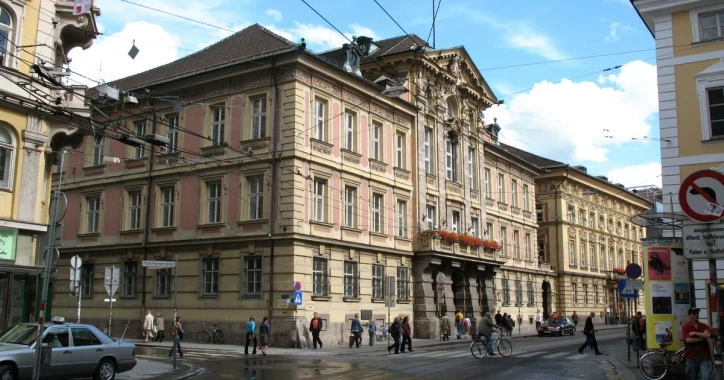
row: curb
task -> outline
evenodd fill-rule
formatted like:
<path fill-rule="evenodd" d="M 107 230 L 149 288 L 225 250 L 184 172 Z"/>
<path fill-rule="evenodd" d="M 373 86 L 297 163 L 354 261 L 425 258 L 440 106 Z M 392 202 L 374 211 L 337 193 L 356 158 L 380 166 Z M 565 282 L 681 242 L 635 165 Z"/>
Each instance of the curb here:
<path fill-rule="evenodd" d="M 623 363 L 618 360 L 615 356 L 609 356 L 608 359 L 609 363 L 613 366 L 615 371 L 625 380 L 637 380 L 638 376 L 632 371 Z"/>

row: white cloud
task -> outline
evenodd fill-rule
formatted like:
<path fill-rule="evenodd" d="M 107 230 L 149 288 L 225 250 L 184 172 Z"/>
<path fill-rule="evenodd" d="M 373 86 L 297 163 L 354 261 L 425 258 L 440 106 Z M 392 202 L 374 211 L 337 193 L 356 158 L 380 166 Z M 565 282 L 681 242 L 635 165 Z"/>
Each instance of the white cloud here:
<path fill-rule="evenodd" d="M 616 183 L 620 183 L 627 187 L 654 185 L 660 187 L 662 186 L 661 168 L 661 164 L 656 162 L 649 162 L 649 163 L 627 166 L 611 170 L 606 175 L 611 182 Z"/>
<path fill-rule="evenodd" d="M 495 116 L 502 128 L 501 141 L 556 160 L 578 163 L 606 161 L 609 147 L 617 147 L 623 144 L 648 144 L 646 141 L 631 141 L 632 137 L 648 136 L 652 128 L 647 120 L 658 111 L 656 67 L 642 61 L 633 61 L 622 66 L 619 73 L 599 77 L 597 82 L 590 81 L 576 82 L 566 79 L 558 83 L 544 81 L 536 84 L 532 90 L 513 97 L 500 106 L 495 106 L 486 112 L 486 121 L 490 123 Z"/>
<path fill-rule="evenodd" d="M 618 22 L 614 22 L 609 25 L 609 34 L 604 37 L 605 42 L 611 42 L 619 39 L 620 37 L 619 32 L 630 32 L 636 30 L 631 27 L 626 25 L 622 25 L 622 24 Z"/>
<path fill-rule="evenodd" d="M 280 11 L 276 9 L 267 9 L 266 12 L 266 14 L 270 16 L 277 22 L 281 21 L 283 18 L 281 11 Z"/>
<path fill-rule="evenodd" d="M 118 79 L 162 65 L 178 58 L 178 38 L 168 33 L 162 26 L 153 24 L 143 21 L 127 23 L 120 32 L 109 35 L 101 35 L 87 51 L 77 48 L 69 52 L 71 70 L 82 74 L 93 79 L 101 79 L 108 81 Z M 134 43 L 140 51 L 134 60 L 127 54 Z M 76 75 L 70 78 L 91 86 L 97 84 Z"/>

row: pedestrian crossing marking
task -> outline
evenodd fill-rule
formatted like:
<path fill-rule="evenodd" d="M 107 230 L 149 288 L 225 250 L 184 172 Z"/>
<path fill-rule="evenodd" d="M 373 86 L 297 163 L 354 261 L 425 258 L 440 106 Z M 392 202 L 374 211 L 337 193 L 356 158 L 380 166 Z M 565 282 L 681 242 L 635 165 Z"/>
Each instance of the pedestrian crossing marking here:
<path fill-rule="evenodd" d="M 554 358 L 565 355 L 570 354 L 567 352 L 559 352 L 557 353 L 550 354 L 548 355 L 542 356 L 542 358 L 551 359 L 549 358 Z"/>
<path fill-rule="evenodd" d="M 579 360 L 587 355 L 582 355 L 577 353 L 575 354 L 570 356 L 565 359 L 572 360 Z"/>

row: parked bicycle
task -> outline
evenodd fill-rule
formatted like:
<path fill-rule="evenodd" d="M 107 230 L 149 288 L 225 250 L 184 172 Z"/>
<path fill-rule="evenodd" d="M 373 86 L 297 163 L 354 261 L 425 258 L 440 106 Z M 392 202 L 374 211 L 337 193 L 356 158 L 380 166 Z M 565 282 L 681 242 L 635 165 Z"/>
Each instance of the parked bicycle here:
<path fill-rule="evenodd" d="M 217 324 L 211 324 L 212 328 L 210 330 L 205 320 L 202 324 L 203 331 L 202 331 L 197 334 L 197 342 L 205 344 L 211 342 L 218 344 L 224 344 L 224 336 L 221 330 L 217 328 Z"/>
<path fill-rule="evenodd" d="M 497 349 L 498 353 L 504 357 L 509 357 L 512 353 L 512 344 L 506 339 L 502 338 L 502 329 L 497 329 L 497 337 L 493 341 L 493 350 Z M 479 335 L 471 344 L 470 348 L 472 354 L 475 358 L 482 359 L 488 355 L 487 340 L 484 336 Z"/>
<path fill-rule="evenodd" d="M 648 351 L 640 357 L 639 367 L 640 371 L 645 378 L 651 380 L 658 380 L 664 378 L 666 375 L 668 370 L 678 371 L 683 370 L 686 361 L 683 347 L 677 351 L 673 353 L 665 349 L 673 343 L 661 343 L 659 348 Z"/>

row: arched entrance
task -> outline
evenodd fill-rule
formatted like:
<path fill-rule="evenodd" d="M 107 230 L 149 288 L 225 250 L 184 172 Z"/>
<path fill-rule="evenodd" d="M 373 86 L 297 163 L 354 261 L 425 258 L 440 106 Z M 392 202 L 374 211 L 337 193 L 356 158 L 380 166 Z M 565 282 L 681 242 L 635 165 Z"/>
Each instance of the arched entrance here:
<path fill-rule="evenodd" d="M 542 286 L 542 311 L 544 318 L 548 318 L 551 313 L 550 307 L 551 309 L 551 286 L 549 281 L 543 281 Z"/>

